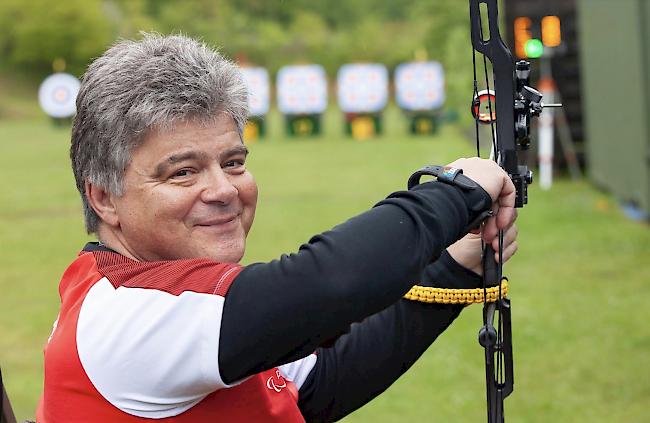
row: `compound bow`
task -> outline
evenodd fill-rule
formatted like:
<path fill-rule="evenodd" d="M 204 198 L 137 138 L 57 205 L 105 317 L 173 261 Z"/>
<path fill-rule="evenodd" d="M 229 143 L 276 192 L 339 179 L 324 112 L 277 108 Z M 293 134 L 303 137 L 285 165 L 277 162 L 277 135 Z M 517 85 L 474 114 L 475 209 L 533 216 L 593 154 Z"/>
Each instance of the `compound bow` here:
<path fill-rule="evenodd" d="M 497 0 L 469 0 L 474 76 L 474 94 L 471 109 L 476 121 L 477 154 L 480 155 L 479 140 L 479 124 L 489 124 L 492 136 L 492 158 L 508 173 L 516 188 L 516 207 L 523 207 L 528 201 L 527 187 L 532 181 L 532 173 L 526 165 L 523 153 L 530 146 L 530 121 L 533 116 L 538 116 L 544 107 L 560 105 L 542 104 L 542 94 L 529 86 L 530 63 L 523 60 L 514 63 L 511 52 L 501 38 L 499 29 Z M 513 361 L 511 331 L 511 314 L 510 301 L 505 295 L 505 279 L 502 274 L 503 232 L 499 232 L 499 261 L 495 261 L 495 253 L 489 244 L 484 247 L 483 258 L 483 289 L 498 286 L 499 294 L 495 302 L 487 302 L 484 294 L 483 325 L 479 332 L 479 342 L 485 350 L 487 405 L 488 423 L 504 423 L 504 400 L 513 390 Z M 486 90 L 478 91 L 476 64 L 476 51 L 483 55 Z M 486 58 L 492 65 L 494 91 L 490 89 Z M 487 16 L 481 16 L 481 4 L 485 5 Z M 483 21 L 487 21 L 487 30 L 483 26 Z"/>

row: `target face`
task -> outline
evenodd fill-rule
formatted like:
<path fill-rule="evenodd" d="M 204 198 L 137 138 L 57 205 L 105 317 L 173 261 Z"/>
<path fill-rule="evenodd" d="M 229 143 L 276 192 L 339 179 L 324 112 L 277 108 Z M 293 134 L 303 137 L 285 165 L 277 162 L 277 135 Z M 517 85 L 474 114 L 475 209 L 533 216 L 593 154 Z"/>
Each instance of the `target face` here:
<path fill-rule="evenodd" d="M 427 111 L 437 109 L 443 106 L 445 100 L 444 83 L 444 72 L 441 64 L 437 62 L 413 62 L 398 65 L 395 72 L 396 101 L 400 108 L 410 111 Z"/>
<path fill-rule="evenodd" d="M 298 66 L 286 66 L 280 69 L 277 76 L 277 87 L 278 107 L 281 113 L 290 115 L 297 114 L 321 114 L 327 109 L 327 83 L 325 71 L 321 65 L 300 65 Z"/>
<path fill-rule="evenodd" d="M 270 105 L 270 91 L 269 74 L 265 68 L 257 67 L 246 67 L 241 69 L 244 80 L 248 88 L 248 103 L 250 115 L 255 116 L 263 116 L 268 113 Z"/>
<path fill-rule="evenodd" d="M 388 72 L 385 66 L 381 64 L 348 64 L 342 66 L 339 70 L 337 78 L 338 89 L 337 90 L 339 106 L 344 113 L 373 113 L 380 112 L 386 105 L 388 98 Z"/>
<path fill-rule="evenodd" d="M 40 86 L 38 96 L 40 105 L 44 112 L 48 115 L 55 118 L 65 118 L 73 116 L 76 111 L 76 97 L 79 91 L 80 83 L 78 79 L 72 75 L 65 73 L 56 73 L 47 77 Z"/>

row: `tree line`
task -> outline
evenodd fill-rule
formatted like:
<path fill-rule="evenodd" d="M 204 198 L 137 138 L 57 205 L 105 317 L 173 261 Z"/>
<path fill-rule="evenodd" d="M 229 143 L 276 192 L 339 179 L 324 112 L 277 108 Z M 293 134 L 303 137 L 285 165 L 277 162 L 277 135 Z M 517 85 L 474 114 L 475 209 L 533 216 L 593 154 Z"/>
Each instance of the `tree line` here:
<path fill-rule="evenodd" d="M 337 70 L 342 64 L 362 61 L 384 63 L 391 71 L 399 63 L 420 58 L 441 61 L 446 71 L 448 105 L 454 108 L 467 106 L 467 99 L 471 92 L 471 47 L 469 37 L 469 14 L 466 1 L 450 0 L 332 0 L 325 1 L 297 0 L 68 0 L 53 2 L 49 0 L 1 0 L 0 8 L 0 69 L 4 72 L 19 72 L 37 81 L 52 71 L 52 62 L 58 58 L 65 60 L 67 72 L 80 76 L 90 61 L 99 55 L 118 38 L 137 38 L 140 31 L 154 31 L 162 33 L 181 33 L 202 39 L 236 61 L 267 67 L 273 76 L 282 65 L 302 63 L 317 63 L 324 66 L 330 78 L 334 78 Z"/>

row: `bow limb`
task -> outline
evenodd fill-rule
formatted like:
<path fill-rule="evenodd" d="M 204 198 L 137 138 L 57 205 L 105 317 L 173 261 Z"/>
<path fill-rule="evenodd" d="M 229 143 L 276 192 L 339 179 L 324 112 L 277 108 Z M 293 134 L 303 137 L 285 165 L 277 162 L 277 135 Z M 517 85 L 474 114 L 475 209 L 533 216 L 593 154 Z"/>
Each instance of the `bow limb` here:
<path fill-rule="evenodd" d="M 501 38 L 498 23 L 498 13 L 497 0 L 470 0 L 471 41 L 474 49 L 489 59 L 492 64 L 494 78 L 496 115 L 496 143 L 495 160 L 511 175 L 517 173 L 517 160 L 515 136 L 515 115 L 514 106 L 515 100 L 514 61 L 511 53 Z M 488 30 L 488 38 L 484 39 L 484 32 L 481 17 L 480 4 L 485 4 L 487 8 Z"/>

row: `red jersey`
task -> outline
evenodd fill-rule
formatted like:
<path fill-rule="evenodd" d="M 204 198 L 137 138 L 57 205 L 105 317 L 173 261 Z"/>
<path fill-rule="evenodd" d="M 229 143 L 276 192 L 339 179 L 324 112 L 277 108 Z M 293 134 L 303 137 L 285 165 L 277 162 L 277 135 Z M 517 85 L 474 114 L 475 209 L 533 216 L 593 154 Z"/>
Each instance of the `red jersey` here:
<path fill-rule="evenodd" d="M 235 264 L 222 264 L 206 259 L 194 259 L 152 262 L 138 262 L 108 250 L 81 253 L 65 272 L 60 283 L 61 309 L 45 350 L 45 375 L 44 392 L 37 410 L 37 422 L 42 423 L 71 422 L 138 422 L 154 419 L 163 422 L 305 422 L 297 405 L 299 388 L 316 362 L 315 355 L 257 374 L 233 384 L 227 384 L 221 379 L 218 360 L 220 325 L 225 296 L 232 282 L 243 267 Z"/>

